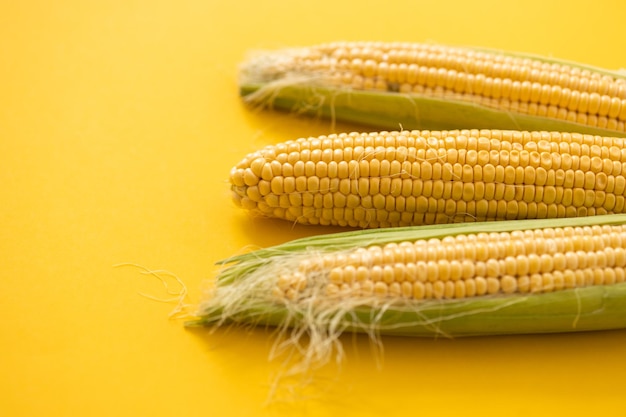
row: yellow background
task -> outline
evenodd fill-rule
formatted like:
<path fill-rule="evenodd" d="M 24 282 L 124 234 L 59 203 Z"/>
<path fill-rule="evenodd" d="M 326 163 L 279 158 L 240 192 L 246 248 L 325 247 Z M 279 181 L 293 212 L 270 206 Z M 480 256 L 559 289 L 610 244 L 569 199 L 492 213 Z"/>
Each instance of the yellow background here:
<path fill-rule="evenodd" d="M 280 369 L 280 362 L 267 361 L 273 338 L 264 330 L 194 331 L 183 329 L 181 320 L 167 319 L 175 305 L 151 300 L 138 293 L 167 298 L 159 280 L 133 267 L 114 267 L 122 263 L 134 263 L 150 269 L 171 271 L 187 285 L 190 303 L 199 301 L 201 282 L 215 275 L 215 262 L 251 246 L 265 246 L 332 229 L 314 229 L 273 221 L 252 220 L 231 204 L 227 180 L 229 169 L 246 153 L 273 142 L 330 132 L 328 121 L 297 120 L 281 114 L 253 113 L 241 105 L 237 92 L 236 69 L 248 50 L 343 40 L 399 40 L 474 45 L 555 56 L 609 68 L 626 67 L 626 4 L 621 0 L 574 1 L 526 0 L 432 0 L 418 1 L 262 0 L 256 1 L 176 0 L 42 1 L 2 1 L 0 11 L 0 414 L 6 416 L 245 416 L 568 415 L 623 415 L 626 368 L 626 331 L 562 335 L 503 337 L 445 340 L 386 338 L 381 362 L 365 338 L 345 338 L 347 360 L 339 370 L 333 366 L 321 370 L 299 400 L 265 404 L 272 376 Z M 180 290 L 172 276 L 165 277 L 174 292 Z M 358 127 L 339 125 L 336 130 L 354 130 Z"/>

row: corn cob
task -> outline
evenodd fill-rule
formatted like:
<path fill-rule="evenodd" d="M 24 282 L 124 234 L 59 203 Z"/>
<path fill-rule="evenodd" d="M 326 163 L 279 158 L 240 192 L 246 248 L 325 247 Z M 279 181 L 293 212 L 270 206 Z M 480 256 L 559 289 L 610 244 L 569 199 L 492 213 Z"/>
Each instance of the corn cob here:
<path fill-rule="evenodd" d="M 233 198 L 236 204 L 256 214 L 307 224 L 337 225 L 364 228 L 392 227 L 454 222 L 576 217 L 626 212 L 626 139 L 569 133 L 484 130 L 459 131 L 414 131 L 342 134 L 295 140 L 267 147 L 248 155 L 232 169 L 230 178 Z"/>
<path fill-rule="evenodd" d="M 470 223 L 418 227 L 365 230 L 305 238 L 228 259 L 223 263 L 231 265 L 218 275 L 216 283 L 199 309 L 198 319 L 189 325 L 218 325 L 240 323 L 278 326 L 290 342 L 299 343 L 299 337 L 311 337 L 305 357 L 327 360 L 332 346 L 337 347 L 339 335 L 346 331 L 366 332 L 374 336 L 382 334 L 413 336 L 456 336 L 569 332 L 626 328 L 626 214 L 565 219 Z"/>
<path fill-rule="evenodd" d="M 382 129 L 454 129 L 467 127 L 508 129 L 573 131 L 605 135 L 626 135 L 626 76 L 621 72 L 604 70 L 569 62 L 516 53 L 505 53 L 493 50 L 413 43 L 358 42 L 337 42 L 327 44 L 259 53 L 243 64 L 240 73 L 240 93 L 248 103 L 261 107 L 272 107 L 375 126 Z"/>

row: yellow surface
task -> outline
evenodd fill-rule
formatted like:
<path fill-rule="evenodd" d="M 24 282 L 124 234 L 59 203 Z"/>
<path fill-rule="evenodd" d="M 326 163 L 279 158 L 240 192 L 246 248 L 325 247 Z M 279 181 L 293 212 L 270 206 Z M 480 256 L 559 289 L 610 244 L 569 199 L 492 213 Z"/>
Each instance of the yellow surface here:
<path fill-rule="evenodd" d="M 345 339 L 347 360 L 340 370 L 332 367 L 321 370 L 300 400 L 264 405 L 271 376 L 280 369 L 280 362 L 267 362 L 273 337 L 264 330 L 215 332 L 184 330 L 181 321 L 167 319 L 174 305 L 150 300 L 139 293 L 168 298 L 159 280 L 132 267 L 113 267 L 124 262 L 170 271 L 182 279 L 189 290 L 189 302 L 198 302 L 201 282 L 216 273 L 214 263 L 251 245 L 264 246 L 330 229 L 296 227 L 276 221 L 252 220 L 232 206 L 226 181 L 229 169 L 247 152 L 272 142 L 329 132 L 329 123 L 247 111 L 237 97 L 236 66 L 250 49 L 308 44 L 343 39 L 406 40 L 475 45 L 556 56 L 609 68 L 626 65 L 624 51 L 626 3 L 621 0 L 575 1 L 524 0 L 338 1 L 261 0 L 257 1 L 178 0 L 42 1 L 4 1 L 0 6 L 0 271 L 3 292 L 0 298 L 0 416 L 245 416 L 566 415 L 621 415 L 626 371 L 626 332 L 439 340 L 384 339 L 385 351 L 380 362 L 365 338 Z M 180 291 L 172 277 L 165 277 L 173 292 Z"/>

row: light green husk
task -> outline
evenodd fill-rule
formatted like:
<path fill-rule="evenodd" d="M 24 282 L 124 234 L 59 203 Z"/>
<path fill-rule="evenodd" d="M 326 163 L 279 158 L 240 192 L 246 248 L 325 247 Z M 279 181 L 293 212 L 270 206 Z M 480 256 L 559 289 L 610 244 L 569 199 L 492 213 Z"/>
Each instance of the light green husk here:
<path fill-rule="evenodd" d="M 295 52 L 291 49 L 261 53 L 241 66 L 239 91 L 244 101 L 253 107 L 283 110 L 296 114 L 318 117 L 376 127 L 378 129 L 396 130 L 400 128 L 408 130 L 421 129 L 440 130 L 463 129 L 469 126 L 481 129 L 496 129 L 570 131 L 607 136 L 626 136 L 624 132 L 587 126 L 577 123 L 551 118 L 499 110 L 473 103 L 450 99 L 433 98 L 411 93 L 369 91 L 324 85 L 317 78 L 294 72 L 278 73 L 273 77 L 262 67 L 266 62 L 271 64 L 275 60 Z M 626 78 L 622 72 L 605 70 L 572 62 L 519 53 L 505 53 L 512 56 L 571 66 L 597 72 L 617 78 Z M 484 52 L 503 53 L 483 48 L 472 48 Z"/>
<path fill-rule="evenodd" d="M 199 308 L 198 319 L 188 325 L 221 325 L 227 323 L 248 323 L 300 329 L 305 326 L 307 332 L 331 334 L 352 331 L 369 333 L 414 336 L 459 336 L 567 332 L 626 328 L 626 284 L 587 287 L 539 294 L 486 296 L 457 300 L 441 300 L 421 301 L 348 303 L 344 306 L 322 302 L 323 295 L 300 306 L 288 301 L 274 302 L 269 291 L 276 276 L 272 276 L 272 272 L 298 257 L 365 246 L 483 232 L 499 232 L 557 227 L 626 224 L 626 215 L 605 215 L 591 217 L 472 223 L 366 230 L 323 235 L 300 239 L 228 259 L 221 264 L 232 264 L 218 275 L 215 288 Z"/>

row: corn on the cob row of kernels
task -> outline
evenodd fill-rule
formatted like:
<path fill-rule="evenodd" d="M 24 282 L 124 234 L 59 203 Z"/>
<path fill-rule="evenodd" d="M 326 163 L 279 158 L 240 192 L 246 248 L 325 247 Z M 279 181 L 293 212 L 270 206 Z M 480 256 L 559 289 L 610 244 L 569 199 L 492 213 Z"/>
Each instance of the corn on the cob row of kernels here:
<path fill-rule="evenodd" d="M 332 117 L 365 123 L 378 112 L 389 120 L 389 125 L 379 127 L 394 128 L 401 123 L 407 128 L 458 128 L 455 118 L 472 117 L 472 106 L 489 108 L 501 114 L 493 120 L 478 117 L 476 123 L 462 127 L 576 130 L 625 133 L 626 111 L 626 78 L 621 74 L 556 60 L 463 47 L 411 43 L 358 42 L 337 42 L 307 47 L 263 53 L 244 64 L 241 77 L 242 93 L 248 100 L 257 104 L 291 108 L 308 107 L 317 101 L 320 107 L 338 106 Z M 361 91 L 409 97 L 414 99 L 398 97 L 395 101 L 398 107 L 408 109 L 408 119 L 392 112 L 384 115 L 385 109 L 372 107 L 367 95 L 359 96 Z M 447 117 L 443 106 L 436 115 L 429 112 L 432 102 L 426 101 L 422 107 L 419 97 L 435 98 L 449 103 Z M 334 103 L 334 96 L 347 91 L 354 99 L 351 104 Z M 281 103 L 281 90 L 287 87 L 299 88 L 299 95 L 284 94 L 285 103 Z M 469 104 L 457 112 L 454 106 L 457 102 Z M 324 97 L 325 92 L 314 87 L 330 88 L 328 96 Z M 271 94 L 252 94 L 265 89 Z M 363 113 L 354 120 L 355 115 L 363 106 Z M 515 114 L 530 116 L 516 119 Z M 375 117 L 371 120 L 380 123 L 381 119 Z"/>
<path fill-rule="evenodd" d="M 202 306 L 198 324 L 219 323 L 231 321 L 255 322 L 296 328 L 296 333 L 303 329 L 318 333 L 332 325 L 337 329 L 351 328 L 359 331 L 417 335 L 448 334 L 452 335 L 576 331 L 626 327 L 626 215 L 603 216 L 566 219 L 475 223 L 356 231 L 302 239 L 236 257 L 225 262 L 233 264 L 220 274 L 212 294 Z"/>
<path fill-rule="evenodd" d="M 489 130 L 466 130 L 462 131 L 414 131 L 341 134 L 295 140 L 270 146 L 246 156 L 231 172 L 233 198 L 238 205 L 261 215 L 307 224 L 335 225 L 368 228 L 474 221 L 569 217 L 626 212 L 626 160 L 625 139 L 578 134 Z"/>
<path fill-rule="evenodd" d="M 308 284 L 315 285 L 322 279 L 327 296 L 354 297 L 388 297 L 402 299 L 458 299 L 484 295 L 541 293 L 594 285 L 609 285 L 626 281 L 626 226 L 607 226 L 598 226 L 551 228 L 521 231 L 470 234 L 361 247 L 345 252 L 332 253 L 299 261 L 295 269 L 279 275 L 274 290 L 276 295 L 295 299 L 306 293 Z"/>

